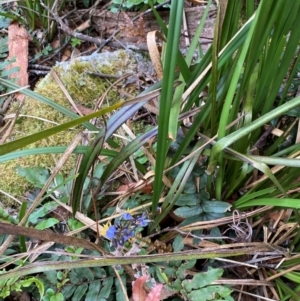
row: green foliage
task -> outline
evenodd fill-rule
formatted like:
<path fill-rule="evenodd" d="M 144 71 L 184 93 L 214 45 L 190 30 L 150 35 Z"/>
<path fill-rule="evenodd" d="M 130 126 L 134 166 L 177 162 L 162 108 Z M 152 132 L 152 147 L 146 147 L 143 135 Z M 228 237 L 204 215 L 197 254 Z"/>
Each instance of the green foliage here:
<path fill-rule="evenodd" d="M 7 37 L 0 38 L 0 58 L 2 59 L 7 57 L 8 53 L 8 37 L 6 36 Z"/>
<path fill-rule="evenodd" d="M 186 279 L 186 276 L 189 272 L 189 270 L 193 269 L 196 263 L 196 260 L 188 260 L 184 262 L 180 261 L 173 261 L 163 270 L 157 266 L 156 270 L 156 274 L 160 282 L 167 284 L 168 290 L 180 292 L 181 296 L 186 300 L 199 300 L 203 301 L 214 300 L 222 300 L 233 301 L 231 294 L 232 290 L 224 286 L 216 285 L 212 285 L 211 283 L 220 278 L 223 273 L 223 269 L 215 269 L 208 267 L 208 272 L 199 272 L 190 279 Z M 174 251 L 179 251 L 183 249 L 183 241 L 181 236 L 177 236 L 173 243 Z"/>
<path fill-rule="evenodd" d="M 218 219 L 225 216 L 230 204 L 222 201 L 237 195 L 239 199 L 233 202 L 234 207 L 241 208 L 266 205 L 299 208 L 298 175 L 299 161 L 288 158 L 298 156 L 300 145 L 296 144 L 286 148 L 283 139 L 270 138 L 267 145 L 260 150 L 260 156 L 254 156 L 253 147 L 260 137 L 262 126 L 282 124 L 288 115 L 298 116 L 297 108 L 300 104 L 300 98 L 290 86 L 299 84 L 295 77 L 299 67 L 299 50 L 300 30 L 297 22 L 300 10 L 300 3 L 292 0 L 288 6 L 284 0 L 272 1 L 262 0 L 254 14 L 250 4 L 246 7 L 247 23 L 241 24 L 240 16 L 241 4 L 239 0 L 233 0 L 228 3 L 223 25 L 216 27 L 212 48 L 197 61 L 193 59 L 203 27 L 205 17 L 201 21 L 186 57 L 182 56 L 178 49 L 184 1 L 172 1 L 169 28 L 165 26 L 154 10 L 167 42 L 163 58 L 164 74 L 162 82 L 150 87 L 147 92 L 162 87 L 158 121 L 158 127 L 146 131 L 122 148 L 115 148 L 113 155 L 103 164 L 95 165 L 105 143 L 118 128 L 135 114 L 148 98 L 121 109 L 109 118 L 105 128 L 97 129 L 87 122 L 89 118 L 102 116 L 105 110 L 40 133 L 0 146 L 0 153 L 4 154 L 40 139 L 84 122 L 85 128 L 98 131 L 90 145 L 81 149 L 83 155 L 73 193 L 72 204 L 74 216 L 82 203 L 85 214 L 91 203 L 90 188 L 97 186 L 102 190 L 123 163 L 128 164 L 131 154 L 141 158 L 138 170 L 139 176 L 153 174 L 154 191 L 151 200 L 153 225 L 147 229 L 149 234 L 156 234 L 154 230 L 163 225 L 161 221 L 171 212 L 186 220 L 177 227 L 195 222 Z M 11 273 L 40 272 L 50 301 L 61 297 L 79 299 L 85 294 L 91 298 L 117 293 L 117 301 L 124 298 L 119 280 L 109 268 L 93 267 L 100 264 L 109 265 L 123 264 L 123 257 L 75 262 L 77 266 L 72 266 L 79 253 L 73 250 L 73 256 L 52 256 L 50 261 L 57 262 L 42 272 L 37 265 L 29 265 Z M 222 276 L 223 270 L 210 268 L 205 272 L 199 271 L 197 275 L 188 272 L 197 264 L 193 253 L 183 253 L 186 247 L 181 236 L 176 236 L 173 242 L 173 248 L 178 254 L 168 254 L 161 258 L 154 250 L 150 257 L 140 256 L 136 260 L 159 260 L 164 264 L 152 268 L 152 275 L 170 289 L 187 300 L 233 300 L 230 296 L 231 290 L 226 287 L 211 284 Z M 44 199 L 27 220 L 41 229 L 54 225 L 57 221 L 47 217 L 48 212 L 55 209 L 57 204 Z M 35 185 L 41 187 L 48 177 L 47 170 L 36 169 L 39 179 L 31 169 L 23 169 L 19 172 Z M 66 188 L 69 180 L 57 177 L 45 197 L 57 191 L 64 201 L 71 195 Z M 157 135 L 154 168 L 142 152 L 142 146 Z M 149 196 L 143 198 L 137 193 L 122 206 L 133 208 L 148 200 Z M 49 104 L 57 110 L 72 118 L 78 118 L 44 97 L 38 100 Z M 280 289 L 297 300 L 290 287 L 276 278 L 276 283 Z M 248 187 L 254 169 L 263 174 L 260 182 Z M 108 217 L 117 209 L 112 207 L 100 212 Z M 80 88 L 85 79 L 82 75 L 75 84 Z M 79 226 L 74 218 L 69 223 L 74 229 Z M 193 118 L 191 124 L 180 122 L 188 117 Z M 270 169 L 269 165 L 281 165 L 277 171 Z M 148 244 L 140 253 L 147 255 Z M 291 244 L 297 246 L 299 235 Z M 125 275 L 120 270 L 121 277 L 125 284 Z M 214 228 L 210 234 L 217 233 L 220 229 Z M 83 263 L 87 264 L 83 271 L 79 269 Z M 215 252 L 205 257 L 217 257 Z M 90 178 L 92 165 L 95 174 Z M 14 86 L 3 80 L 9 88 Z M 245 190 L 243 197 L 237 193 Z M 127 256 L 125 262 L 133 262 Z M 284 128 L 285 135 L 290 133 Z"/>
<path fill-rule="evenodd" d="M 49 218 L 46 220 L 44 220 L 38 223 L 35 227 L 35 229 L 39 230 L 43 230 L 51 227 L 59 223 L 59 220 L 55 218 Z"/>
<path fill-rule="evenodd" d="M 223 272 L 221 269 L 215 269 L 209 268 L 207 272 L 198 274 L 194 276 L 192 280 L 183 280 L 182 285 L 183 289 L 181 290 L 182 294 L 190 300 L 199 300 L 203 301 L 210 300 L 229 300 L 233 301 L 234 300 L 230 295 L 232 291 L 225 286 L 215 285 L 209 285 L 214 281 L 218 279 L 222 276 Z"/>
<path fill-rule="evenodd" d="M 99 267 L 92 268 L 75 269 L 62 271 L 47 271 L 40 275 L 39 279 L 44 283 L 45 289 L 45 294 L 42 300 L 45 301 L 60 300 L 64 301 L 69 300 L 94 300 L 111 300 L 114 288 L 114 277 L 111 275 L 109 270 Z M 53 255 L 51 259 L 62 261 L 75 259 L 77 257 L 65 256 L 61 256 Z M 68 247 L 66 250 L 78 254 L 83 250 L 81 249 L 73 249 Z M 36 295 L 35 289 L 32 294 Z"/>
<path fill-rule="evenodd" d="M 144 165 L 145 164 L 148 162 L 148 158 L 147 157 L 143 151 L 142 149 L 139 149 L 134 153 L 133 157 L 134 155 L 134 157 L 139 163 Z M 157 145 L 158 144 L 154 143 L 151 148 L 151 150 L 154 154 L 156 151 Z"/>
<path fill-rule="evenodd" d="M 71 38 L 71 45 L 73 48 L 77 46 L 81 45 L 82 41 L 79 39 L 75 38 Z"/>
<path fill-rule="evenodd" d="M 44 187 L 50 176 L 50 173 L 48 169 L 40 167 L 25 167 L 17 166 L 16 170 L 19 176 L 24 178 L 34 186 L 32 187 L 40 188 Z M 58 198 L 67 200 L 66 199 L 69 195 L 69 189 L 70 183 L 75 177 L 71 171 L 71 175 L 65 179 L 60 173 L 56 175 L 53 181 L 49 186 L 48 190 L 48 194 L 55 193 Z"/>
<path fill-rule="evenodd" d="M 182 236 L 178 235 L 178 237 L 177 235 L 173 242 L 173 248 L 174 252 L 177 252 L 183 249 L 184 245 L 183 241 Z"/>
<path fill-rule="evenodd" d="M 124 292 L 121 285 L 120 281 L 117 277 L 116 279 L 115 277 L 114 282 L 116 290 L 116 301 L 125 301 L 129 298 L 126 296 L 124 296 Z M 126 287 L 126 275 L 122 274 L 121 277 L 120 277 L 124 288 L 125 285 Z"/>
<path fill-rule="evenodd" d="M 163 269 L 159 267 L 155 267 L 155 273 L 160 282 L 166 284 L 169 290 L 178 292 L 186 300 L 199 300 L 203 301 L 214 300 L 222 300 L 233 301 L 231 294 L 232 290 L 224 286 L 216 285 L 212 285 L 211 283 L 219 279 L 223 273 L 223 269 L 215 269 L 208 267 L 208 272 L 199 272 L 191 278 L 187 279 L 186 275 L 190 273 L 188 272 L 195 267 L 196 260 L 188 260 L 184 261 L 172 261 Z M 173 249 L 177 252 L 184 248 L 182 236 L 177 236 L 173 243 Z"/>
<path fill-rule="evenodd" d="M 113 12 L 117 12 L 120 8 L 123 10 L 136 9 L 136 10 L 141 8 L 149 6 L 149 2 L 151 1 L 154 5 L 157 4 L 159 4 L 165 2 L 165 0 L 113 0 L 110 9 Z"/>
<path fill-rule="evenodd" d="M 286 99 L 284 96 L 289 89 L 291 81 L 287 81 L 284 91 L 281 95 L 280 106 L 270 112 L 278 103 L 277 95 L 285 76 L 295 75 L 299 62 L 299 40 L 300 32 L 296 25 L 296 12 L 299 12 L 299 3 L 294 3 L 295 7 L 285 6 L 284 1 L 276 2 L 276 9 L 267 1 L 261 1 L 254 18 L 239 28 L 239 19 L 240 1 L 229 1 L 222 30 L 215 36 L 213 46 L 196 65 L 186 81 L 186 68 L 191 62 L 191 58 L 197 38 L 192 43 L 184 63 L 180 59 L 180 54 L 175 54 L 176 45 L 170 46 L 164 61 L 165 66 L 164 83 L 168 83 L 162 90 L 162 99 L 159 118 L 157 148 L 156 175 L 154 183 L 153 214 L 155 214 L 158 202 L 164 187 L 161 180 L 162 171 L 167 168 L 176 165 L 197 135 L 202 142 L 203 147 L 198 145 L 199 153 L 194 152 L 195 156 L 204 153 L 209 159 L 207 170 L 208 177 L 206 187 L 211 199 L 221 200 L 223 195 L 226 198 L 243 186 L 251 176 L 251 172 L 254 167 L 266 175 L 263 188 L 274 186 L 277 191 L 284 194 L 288 186 L 283 187 L 282 183 L 289 183 L 284 177 L 288 174 L 288 168 L 278 174 L 280 181 L 273 175 L 266 162 L 272 154 L 276 155 L 276 149 L 269 152 L 267 156 L 251 157 L 251 148 L 259 137 L 261 127 L 290 111 L 291 107 L 295 108 L 299 106 L 299 97 Z M 183 110 L 187 112 L 193 106 L 201 106 L 201 111 L 194 119 L 192 124 L 185 130 L 183 139 L 171 160 L 167 159 L 166 148 L 172 144 L 170 137 L 175 141 L 178 130 L 178 111 L 183 105 L 181 99 L 186 99 Z M 177 61 L 182 75 L 181 79 L 186 83 L 186 92 L 178 87 L 174 94 L 169 94 L 169 88 L 174 82 L 168 65 Z M 189 179 L 187 163 L 181 168 L 182 177 L 177 176 L 172 187 L 176 185 L 183 189 L 180 181 Z M 167 206 L 171 199 L 178 197 L 179 192 L 174 196 L 175 187 L 162 205 L 164 209 L 171 207 L 175 202 Z M 175 25 L 170 22 L 168 36 L 171 45 L 175 41 Z M 241 112 L 245 117 L 233 126 L 228 126 L 235 121 Z M 282 158 L 280 165 L 290 166 L 288 160 Z M 154 227 L 162 220 L 161 214 L 154 220 Z M 180 17 L 179 9 L 174 2 L 174 9 Z M 274 15 L 271 19 L 266 17 L 267 11 Z M 209 94 L 204 93 L 208 84 L 210 89 Z M 282 15 L 286 16 L 287 24 L 281 19 Z M 216 62 L 211 60 L 212 55 L 216 55 Z M 280 14 L 280 24 L 275 21 Z M 282 36 L 283 27 L 286 37 Z M 294 32 L 291 36 L 288 28 Z M 168 97 L 174 98 L 169 103 Z M 261 33 L 265 36 L 263 43 Z M 213 54 L 212 50 L 221 52 Z M 258 184 L 254 189 L 260 189 Z M 165 130 L 168 124 L 169 131 Z M 208 149 L 210 143 L 212 150 Z M 235 38 L 230 41 L 235 33 Z M 284 8 L 284 14 L 280 13 Z M 198 211 L 202 210 L 198 205 Z M 179 18 L 175 17 L 177 23 Z M 276 78 L 271 76 L 277 74 Z M 230 40 L 229 45 L 225 46 Z M 217 207 L 221 204 L 216 203 Z"/>
<path fill-rule="evenodd" d="M 49 177 L 49 170 L 46 169 L 41 167 L 29 167 L 23 168 L 20 166 L 19 165 L 16 169 L 17 173 L 22 177 L 23 177 L 28 181 L 38 187 L 42 188 L 45 184 Z"/>
<path fill-rule="evenodd" d="M 206 182 L 207 176 L 203 169 L 202 169 L 197 166 L 194 169 L 194 171 L 187 179 L 184 186 L 183 191 L 178 197 L 175 203 L 176 208 L 174 212 L 177 216 L 186 219 L 181 225 L 186 225 L 190 223 L 199 221 L 212 220 L 226 216 L 226 212 L 230 210 L 231 204 L 221 201 L 211 200 L 209 193 L 206 190 Z M 176 166 L 172 171 L 170 175 L 175 178 L 181 170 L 180 166 Z M 200 189 L 198 192 L 195 184 L 198 177 L 200 181 Z"/>
<path fill-rule="evenodd" d="M 40 58 L 44 56 L 48 56 L 52 51 L 53 50 L 50 44 L 47 44 L 46 46 L 42 48 L 39 52 L 36 53 L 32 61 L 33 62 L 37 61 Z"/>
<path fill-rule="evenodd" d="M 57 27 L 56 23 L 49 16 L 48 10 L 55 9 L 58 13 L 62 11 L 65 5 L 65 1 L 61 1 L 58 3 L 53 0 L 49 0 L 44 4 L 43 2 L 36 0 L 31 1 L 23 0 L 19 0 L 17 9 L 11 9 L 8 5 L 6 9 L 1 8 L 0 13 L 0 17 L 18 21 L 20 23 L 25 25 L 29 30 L 33 31 L 38 29 L 43 30 L 44 34 L 44 39 L 48 41 L 52 40 Z M 54 7 L 54 3 L 57 5 Z"/>
<path fill-rule="evenodd" d="M 19 221 L 21 221 L 24 217 L 26 213 L 27 207 L 27 203 L 28 202 L 24 201 L 21 206 L 19 212 Z M 20 252 L 25 252 L 27 251 L 26 240 L 24 236 L 20 235 L 19 237 L 20 247 Z"/>
<path fill-rule="evenodd" d="M 217 300 L 224 300 L 231 301 L 235 300 L 230 296 L 233 291 L 224 286 L 218 285 L 212 285 L 211 283 L 220 278 L 223 273 L 223 269 L 214 269 L 209 267 L 207 272 L 202 272 L 197 274 L 190 279 L 186 280 L 183 280 L 185 277 L 184 273 L 189 269 L 193 268 L 194 262 L 188 262 L 179 266 L 177 272 L 172 274 L 172 269 L 168 268 L 165 275 L 168 277 L 178 277 L 173 281 L 169 281 L 167 286 L 169 290 L 180 292 L 181 296 L 186 300 L 198 300 L 202 301 Z"/>
<path fill-rule="evenodd" d="M 54 290 L 49 288 L 49 289 L 46 290 L 46 293 L 42 300 L 45 301 L 63 301 L 65 300 L 63 294 L 59 292 L 57 293 L 56 294 Z"/>
<path fill-rule="evenodd" d="M 10 214 L 5 211 L 5 209 L 0 206 L 0 221 L 9 222 L 15 224 L 19 223 L 17 222 L 19 221 Z"/>
<path fill-rule="evenodd" d="M 71 175 L 66 178 L 60 174 L 56 175 L 53 181 L 49 186 L 43 200 L 47 199 L 51 195 L 53 195 L 65 204 L 70 197 L 70 191 L 74 178 L 76 178 L 71 170 Z M 27 167 L 23 168 L 18 165 L 17 170 L 18 174 L 32 184 L 34 188 L 43 188 L 50 176 L 49 170 L 41 167 Z M 106 164 L 101 162 L 94 167 L 93 178 L 87 177 L 85 183 L 83 193 L 83 212 L 87 213 L 91 205 L 92 196 L 91 195 L 91 187 L 97 186 L 99 182 L 99 178 L 102 174 Z M 54 201 L 47 201 L 49 202 L 44 202 L 42 206 L 34 211 L 27 221 L 33 224 L 37 224 L 39 219 L 45 217 L 50 212 L 56 209 L 59 205 Z M 59 222 L 57 219 L 50 218 L 39 223 L 35 228 L 40 230 L 51 227 Z M 73 230 L 74 230 L 81 225 L 74 219 L 70 219 L 68 222 Z M 34 200 L 35 195 L 31 195 L 30 199 Z M 101 195 L 99 195 L 98 199 L 101 199 Z"/>
<path fill-rule="evenodd" d="M 60 222 L 58 219 L 48 216 L 50 212 L 55 211 L 59 205 L 56 201 L 48 201 L 49 196 L 53 195 L 62 202 L 66 203 L 70 196 L 70 188 L 74 179 L 72 175 L 66 179 L 60 174 L 58 174 L 50 185 L 42 200 L 45 200 L 40 206 L 35 209 L 28 219 L 29 224 L 35 225 L 35 229 L 42 230 L 58 225 Z M 18 167 L 17 171 L 21 177 L 23 177 L 32 184 L 34 188 L 42 188 L 48 180 L 50 176 L 49 170 L 41 167 L 25 167 L 27 168 Z M 85 213 L 89 207 L 91 199 L 89 187 L 92 183 L 88 178 L 85 191 L 84 206 Z M 69 229 L 73 231 L 83 226 L 76 218 L 72 218 L 67 221 Z M 29 201 L 33 201 L 36 197 L 35 190 L 30 194 L 28 194 Z M 98 173 L 103 167 L 101 163 L 95 167 L 95 175 L 98 176 Z"/>
<path fill-rule="evenodd" d="M 6 16 L 1 15 L 1 12 L 3 12 L 3 10 L 1 6 L 0 7 L 0 28 L 8 28 L 8 27 L 10 23 L 10 19 L 5 17 Z M 0 52 L 1 54 L 1 50 Z"/>
<path fill-rule="evenodd" d="M 39 279 L 35 277 L 31 277 L 23 279 L 20 279 L 17 277 L 10 279 L 6 281 L 0 281 L 0 298 L 5 298 L 9 296 L 10 296 L 11 292 L 21 292 L 23 288 L 27 288 L 33 285 L 38 289 L 38 291 L 41 301 L 44 294 L 44 286 L 43 282 Z M 6 272 L 5 269 L 4 271 L 0 271 L 0 275 Z"/>
<path fill-rule="evenodd" d="M 13 57 L 13 59 L 0 61 L 0 78 L 6 79 L 11 75 L 19 70 L 19 68 L 17 67 L 9 68 L 10 64 L 16 61 Z M 8 37 L 6 36 L 7 37 L 0 38 L 0 59 L 5 59 L 8 55 Z M 8 89 L 3 85 L 0 83 L 0 109 L 4 103 L 5 99 L 6 101 L 7 96 L 1 96 L 1 95 L 10 91 L 10 89 Z M 11 79 L 12 82 L 16 81 L 14 80 L 16 79 Z"/>
<path fill-rule="evenodd" d="M 82 2 L 85 8 L 86 7 L 87 8 L 94 4 L 95 0 L 82 0 Z"/>

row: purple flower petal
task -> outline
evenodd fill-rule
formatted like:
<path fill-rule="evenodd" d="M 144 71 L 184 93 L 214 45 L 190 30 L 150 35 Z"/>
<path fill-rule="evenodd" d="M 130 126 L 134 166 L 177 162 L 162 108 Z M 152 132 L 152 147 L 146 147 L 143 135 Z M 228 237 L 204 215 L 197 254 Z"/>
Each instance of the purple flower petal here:
<path fill-rule="evenodd" d="M 106 232 L 106 235 L 108 239 L 113 239 L 115 235 L 117 230 L 115 226 L 113 225 L 114 226 L 110 226 Z"/>
<path fill-rule="evenodd" d="M 133 220 L 133 219 L 132 215 L 128 212 L 127 212 L 123 214 L 122 219 L 127 220 Z"/>
<path fill-rule="evenodd" d="M 125 242 L 130 238 L 134 236 L 134 231 L 127 229 L 125 230 L 123 234 L 124 234 L 124 238 L 123 236 Z"/>
<path fill-rule="evenodd" d="M 146 227 L 149 223 L 151 220 L 147 219 L 146 215 L 144 212 L 142 215 L 137 218 L 137 224 L 142 227 Z"/>

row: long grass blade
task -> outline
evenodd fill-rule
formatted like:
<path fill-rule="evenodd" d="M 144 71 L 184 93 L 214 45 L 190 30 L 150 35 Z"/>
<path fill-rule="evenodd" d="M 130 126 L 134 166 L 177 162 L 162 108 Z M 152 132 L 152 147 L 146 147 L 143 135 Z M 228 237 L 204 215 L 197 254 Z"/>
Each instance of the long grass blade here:
<path fill-rule="evenodd" d="M 158 155 L 156 159 L 155 175 L 152 209 L 153 214 L 156 214 L 156 210 L 163 186 L 162 179 L 163 172 L 165 165 L 167 150 L 170 143 L 168 135 L 168 128 L 170 121 L 169 120 L 173 97 L 173 87 L 175 79 L 175 70 L 178 54 L 178 49 L 182 17 L 184 1 L 172 1 L 171 6 L 169 30 L 168 31 L 166 54 L 167 54 L 164 64 L 163 80 L 159 108 L 158 129 L 157 146 L 157 153 Z"/>

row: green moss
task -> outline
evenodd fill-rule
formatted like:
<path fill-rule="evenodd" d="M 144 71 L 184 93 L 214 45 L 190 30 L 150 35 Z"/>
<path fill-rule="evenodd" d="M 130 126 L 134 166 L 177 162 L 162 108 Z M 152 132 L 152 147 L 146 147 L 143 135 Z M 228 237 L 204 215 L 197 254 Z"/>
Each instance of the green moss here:
<path fill-rule="evenodd" d="M 69 64 L 65 63 L 61 63 L 53 68 L 75 103 L 90 108 L 94 108 L 98 100 L 107 90 L 111 85 L 107 80 L 87 73 L 88 71 L 121 76 L 122 74 L 135 72 L 136 66 L 127 53 L 123 51 L 113 53 L 106 53 L 88 57 L 83 57 L 76 59 Z M 42 103 L 34 99 L 27 98 L 21 112 L 25 117 L 20 117 L 10 138 L 14 140 L 49 128 L 57 124 L 61 124 L 70 120 L 70 118 Z M 29 187 L 29 184 L 22 178 L 17 175 L 15 170 L 16 166 L 29 167 L 38 166 L 53 169 L 60 156 L 56 155 L 38 155 L 36 156 L 29 156 L 12 161 L 3 163 L 1 168 L 6 171 L 0 179 L 0 185 L 1 189 L 20 199 Z M 72 107 L 67 98 L 50 73 L 36 87 L 35 91 L 53 100 L 59 104 L 68 108 Z M 30 148 L 50 146 L 67 145 L 74 139 L 76 135 L 83 128 L 78 128 L 57 134 L 30 145 Z M 120 100 L 116 91 L 110 88 L 103 105 L 107 104 L 112 104 Z M 75 167 L 76 160 L 76 156 L 72 155 L 64 166 L 62 171 L 66 174 Z M 2 195 L 0 200 L 10 206 L 11 201 Z"/>
<path fill-rule="evenodd" d="M 142 134 L 145 132 L 145 126 L 144 121 L 140 120 L 135 122 L 132 124 L 132 129 L 133 133 L 137 136 L 137 135 Z"/>

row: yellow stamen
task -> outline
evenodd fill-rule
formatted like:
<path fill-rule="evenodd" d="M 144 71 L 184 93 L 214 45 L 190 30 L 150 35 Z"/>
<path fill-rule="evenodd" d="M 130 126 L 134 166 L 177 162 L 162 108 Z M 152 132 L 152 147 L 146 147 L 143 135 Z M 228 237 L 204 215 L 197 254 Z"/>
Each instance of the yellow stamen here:
<path fill-rule="evenodd" d="M 106 236 L 107 231 L 110 226 L 111 226 L 111 222 L 109 220 L 107 223 L 103 225 L 103 227 L 100 232 L 101 237 L 102 236 Z"/>

